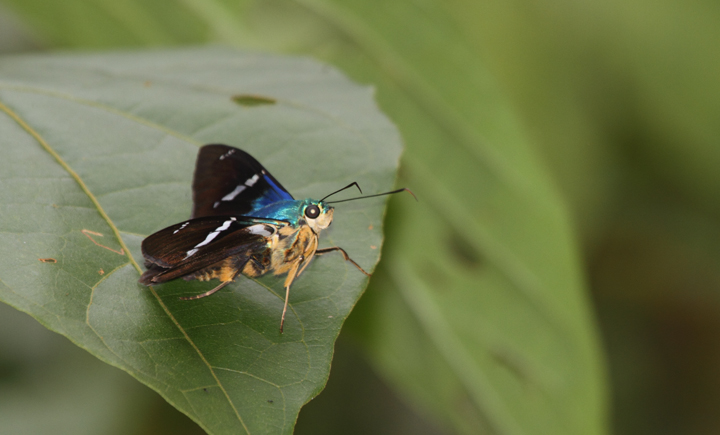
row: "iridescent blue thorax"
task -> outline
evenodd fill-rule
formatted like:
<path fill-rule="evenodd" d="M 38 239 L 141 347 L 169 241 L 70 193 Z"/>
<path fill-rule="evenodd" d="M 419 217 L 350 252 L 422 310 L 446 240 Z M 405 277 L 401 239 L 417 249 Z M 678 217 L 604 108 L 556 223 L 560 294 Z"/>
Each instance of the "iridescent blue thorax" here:
<path fill-rule="evenodd" d="M 334 208 L 328 205 L 324 202 L 309 198 L 301 200 L 281 200 L 252 211 L 248 215 L 258 218 L 263 218 L 280 220 L 289 222 L 293 226 L 298 226 L 301 219 L 307 220 L 305 213 L 307 207 L 311 205 L 315 205 L 319 207 L 322 215 L 326 214 Z"/>

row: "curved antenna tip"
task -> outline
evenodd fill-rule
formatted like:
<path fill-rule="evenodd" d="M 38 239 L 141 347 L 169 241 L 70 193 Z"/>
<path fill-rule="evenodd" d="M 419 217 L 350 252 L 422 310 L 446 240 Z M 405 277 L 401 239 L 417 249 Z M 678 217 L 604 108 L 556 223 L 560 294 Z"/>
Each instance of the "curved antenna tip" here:
<path fill-rule="evenodd" d="M 417 197 L 410 189 L 406 188 L 403 188 L 399 191 L 406 191 L 412 195 L 416 201 L 416 202 L 420 202 L 419 201 Z"/>

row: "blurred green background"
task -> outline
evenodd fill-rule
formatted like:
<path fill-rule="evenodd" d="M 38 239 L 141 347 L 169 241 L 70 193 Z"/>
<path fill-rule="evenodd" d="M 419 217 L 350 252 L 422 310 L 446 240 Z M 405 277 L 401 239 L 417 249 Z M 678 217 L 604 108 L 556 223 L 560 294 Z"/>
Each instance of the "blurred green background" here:
<path fill-rule="evenodd" d="M 529 0 L 510 2 L 477 1 L 351 2 L 296 1 L 154 0 L 145 2 L 0 0 L 0 53 L 18 53 L 54 49 L 96 49 L 178 45 L 210 42 L 319 57 L 338 66 L 359 82 L 377 84 L 380 105 L 399 126 L 408 146 L 401 180 L 410 185 L 435 182 L 421 162 L 440 161 L 451 145 L 445 140 L 476 141 L 475 125 L 487 141 L 530 143 L 533 155 L 511 147 L 499 151 L 522 172 L 528 159 L 543 168 L 530 180 L 547 175 L 580 246 L 579 265 L 591 294 L 592 314 L 581 313 L 590 323 L 597 322 L 608 373 L 610 431 L 617 434 L 720 434 L 720 291 L 720 4 L 707 0 L 641 0 L 596 2 Z M 126 374 L 104 365 L 22 314 L 0 305 L 0 420 L 9 433 L 48 433 L 42 422 L 65 418 L 64 433 L 201 433 L 200 429 Z M 372 292 L 382 286 L 374 280 L 339 340 L 328 388 L 301 412 L 296 433 L 440 434 L 462 432 L 461 425 L 446 422 L 385 383 L 363 349 L 363 312 L 378 299 Z M 443 191 L 472 210 L 478 206 L 476 184 L 484 168 L 462 170 Z M 459 262 L 478 263 L 475 241 L 453 220 L 458 240 Z M 401 233 L 403 212 L 394 199 L 388 225 Z M 443 119 L 446 130 L 433 130 L 421 122 L 424 116 Z M 385 259 L 402 252 L 403 242 L 390 239 Z M 437 209 L 442 200 L 428 199 L 433 211 L 417 206 L 425 214 L 459 211 Z M 412 114 L 413 102 L 428 111 L 424 114 Z M 518 125 L 520 139 L 508 137 Z M 433 155 L 423 143 L 436 143 Z M 394 273 L 385 265 L 380 275 Z M 474 219 L 468 210 L 460 219 Z M 67 395 L 78 399 L 69 407 Z"/>

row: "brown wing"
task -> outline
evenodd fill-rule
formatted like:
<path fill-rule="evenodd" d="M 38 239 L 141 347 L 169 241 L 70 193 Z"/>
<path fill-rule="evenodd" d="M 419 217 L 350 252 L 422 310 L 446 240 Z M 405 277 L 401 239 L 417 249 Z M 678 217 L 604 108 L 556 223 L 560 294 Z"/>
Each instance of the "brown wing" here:
<path fill-rule="evenodd" d="M 285 225 L 282 221 L 261 220 L 241 217 L 207 217 L 191 220 L 168 227 L 153 234 L 145 239 L 141 245 L 147 271 L 141 276 L 139 282 L 146 285 L 164 282 L 188 275 L 211 266 L 227 258 L 232 258 L 240 270 L 254 254 L 262 256 L 267 248 L 269 239 L 278 229 L 278 225 Z"/>

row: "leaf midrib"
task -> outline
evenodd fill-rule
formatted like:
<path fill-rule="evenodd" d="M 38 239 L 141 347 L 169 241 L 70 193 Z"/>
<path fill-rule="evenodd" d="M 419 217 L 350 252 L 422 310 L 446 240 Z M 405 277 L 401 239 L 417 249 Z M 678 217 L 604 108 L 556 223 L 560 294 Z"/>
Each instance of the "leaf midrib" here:
<path fill-rule="evenodd" d="M 43 138 L 40 134 L 36 131 L 15 112 L 0 100 L 0 111 L 4 112 L 37 141 L 44 150 L 53 157 L 56 161 L 75 181 L 93 204 L 100 215 L 107 223 L 131 264 L 132 264 L 139 274 L 142 273 L 142 269 L 134 258 L 121 236 L 118 229 L 99 203 L 82 179 Z M 183 335 L 191 347 L 196 351 L 202 362 L 206 365 L 212 376 L 223 393 L 234 412 L 238 420 L 247 434 L 251 433 L 239 413 L 238 409 L 232 401 L 227 391 L 222 384 L 214 370 L 203 354 L 164 303 L 152 286 L 148 286 L 151 292 L 165 312 L 168 317 Z M 203 424 L 199 420 L 197 424 Z M 118 111 L 110 109 L 114 112 Z"/>

